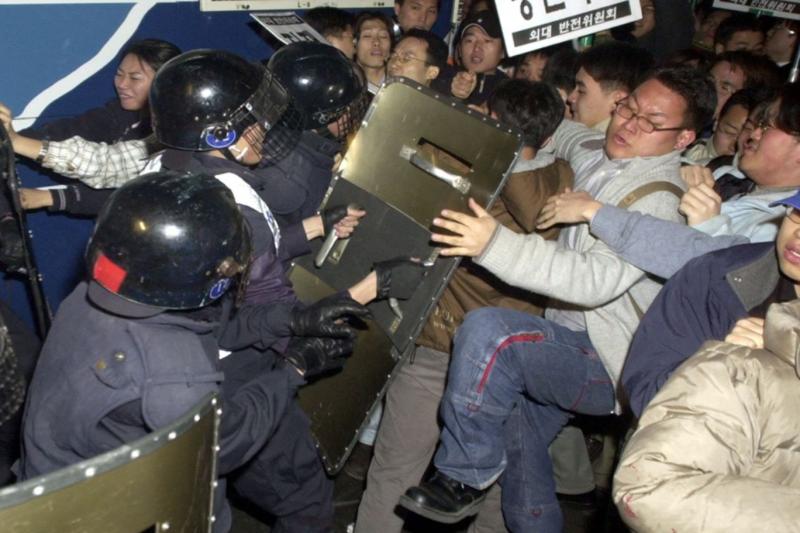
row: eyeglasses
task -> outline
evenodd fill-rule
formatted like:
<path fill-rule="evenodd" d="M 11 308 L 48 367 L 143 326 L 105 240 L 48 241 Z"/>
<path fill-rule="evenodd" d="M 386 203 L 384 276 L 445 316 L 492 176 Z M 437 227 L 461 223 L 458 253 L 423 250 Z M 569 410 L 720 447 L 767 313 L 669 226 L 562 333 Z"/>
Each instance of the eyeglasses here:
<path fill-rule="evenodd" d="M 800 224 L 800 211 L 794 207 L 788 206 L 786 215 L 790 221 L 796 224 Z"/>
<path fill-rule="evenodd" d="M 781 131 L 791 136 L 796 137 L 800 137 L 800 132 L 787 131 L 776 124 L 777 117 L 768 117 L 761 120 L 753 125 L 753 131 L 760 128 L 762 136 L 766 134 L 769 130 L 774 129 Z"/>
<path fill-rule="evenodd" d="M 767 117 L 760 120 L 753 125 L 753 130 L 760 129 L 762 133 L 762 135 L 769 131 L 770 129 L 777 128 L 776 121 L 776 117 Z"/>
<path fill-rule="evenodd" d="M 401 55 L 393 51 L 388 57 L 388 61 L 397 61 L 399 64 L 404 65 L 409 63 L 412 61 L 419 61 L 428 64 L 427 60 L 420 59 L 409 54 Z"/>
<path fill-rule="evenodd" d="M 628 104 L 628 98 L 616 102 L 615 113 L 626 120 L 636 119 L 636 123 L 639 129 L 646 134 L 663 131 L 677 131 L 687 129 L 683 126 L 675 127 L 658 127 L 646 117 L 635 112 Z"/>

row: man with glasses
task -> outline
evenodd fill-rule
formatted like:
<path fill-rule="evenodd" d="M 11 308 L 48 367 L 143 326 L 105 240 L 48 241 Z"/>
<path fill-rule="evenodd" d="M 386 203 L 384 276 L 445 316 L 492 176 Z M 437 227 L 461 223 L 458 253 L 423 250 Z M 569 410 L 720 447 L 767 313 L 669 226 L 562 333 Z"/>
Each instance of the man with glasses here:
<path fill-rule="evenodd" d="M 455 234 L 433 234 L 433 240 L 449 246 L 441 254 L 468 256 L 507 283 L 552 298 L 544 319 L 505 309 L 484 308 L 468 314 L 454 341 L 454 352 L 440 413 L 444 427 L 435 460 L 436 472 L 429 481 L 407 491 L 400 505 L 438 521 L 457 521 L 476 512 L 487 488 L 500 478 L 505 525 L 512 531 L 561 531 L 563 522 L 556 496 L 548 445 L 573 414 L 606 415 L 619 410 L 614 393 L 633 331 L 661 285 L 613 253 L 606 245 L 592 237 L 584 225 L 563 229 L 557 242 L 549 242 L 536 235 L 520 235 L 503 228 L 475 203 L 471 204 L 476 217 L 446 211 L 433 223 Z M 554 135 L 555 154 L 568 160 L 576 172 L 576 188 L 587 190 L 603 201 L 677 222 L 680 152 L 695 139 L 696 132 L 710 120 L 715 104 L 712 81 L 691 69 L 661 69 L 642 83 L 617 108 L 604 138 L 579 124 L 563 122 Z"/>
<path fill-rule="evenodd" d="M 699 176 L 696 183 L 690 183 L 690 187 L 681 200 L 680 209 L 686 216 L 690 226 L 709 235 L 741 234 L 755 243 L 774 240 L 783 213 L 780 208 L 770 207 L 772 203 L 800 185 L 800 172 L 793 154 L 798 145 L 797 131 L 800 126 L 791 113 L 800 112 L 800 90 L 796 84 L 787 84 L 768 100 L 755 108 L 747 119 L 742 135 L 746 137 L 739 154 L 738 166 L 749 184 L 742 192 L 723 201 L 708 173 Z"/>
<path fill-rule="evenodd" d="M 761 330 L 763 314 L 768 304 L 794 297 L 792 291 L 779 289 L 778 264 L 799 264 L 800 242 L 787 227 L 791 221 L 800 225 L 797 196 L 782 201 L 800 186 L 800 92 L 796 83 L 785 87 L 778 98 L 767 104 L 763 115 L 752 116 L 752 139 L 742 157 L 742 165 L 758 184 L 759 191 L 778 184 L 784 184 L 772 190 L 773 202 L 763 204 L 759 212 L 769 214 L 771 224 L 782 224 L 777 234 L 777 251 L 771 238 L 762 243 L 723 249 L 747 241 L 739 234 L 712 236 L 662 220 L 618 209 L 586 198 L 583 193 L 570 193 L 548 203 L 559 203 L 557 215 L 549 205 L 543 209 L 547 223 L 540 226 L 545 228 L 557 223 L 590 222 L 590 232 L 631 263 L 656 276 L 670 279 L 644 317 L 634 337 L 621 379 L 632 409 L 637 417 L 675 369 L 705 341 L 711 339 L 720 340 L 731 334 L 756 338 Z M 692 261 L 697 256 L 721 249 Z M 793 206 L 787 215 L 786 205 Z"/>
<path fill-rule="evenodd" d="M 436 79 L 446 66 L 448 53 L 447 47 L 443 41 L 431 32 L 419 29 L 410 29 L 397 44 L 389 57 L 387 68 L 389 75 L 406 77 L 428 87 L 435 78 Z"/>
<path fill-rule="evenodd" d="M 635 414 L 639 414 L 673 371 L 707 339 L 723 339 L 735 325 L 743 333 L 748 331 L 758 334 L 763 327 L 763 316 L 769 303 L 785 301 L 784 296 L 794 291 L 780 291 L 777 261 L 795 263 L 800 248 L 794 244 L 795 240 L 781 237 L 776 228 L 780 224 L 787 225 L 784 199 L 800 186 L 800 92 L 796 84 L 786 85 L 779 98 L 768 107 L 764 119 L 757 124 L 741 160 L 742 169 L 757 183 L 756 195 L 762 206 L 756 210 L 754 199 L 745 197 L 741 202 L 749 202 L 751 212 L 768 217 L 773 230 L 772 238 L 761 240 L 770 244 L 754 244 L 713 253 L 689 263 L 669 281 L 645 317 L 632 342 L 622 381 Z M 773 238 L 778 234 L 778 251 L 774 250 Z"/>

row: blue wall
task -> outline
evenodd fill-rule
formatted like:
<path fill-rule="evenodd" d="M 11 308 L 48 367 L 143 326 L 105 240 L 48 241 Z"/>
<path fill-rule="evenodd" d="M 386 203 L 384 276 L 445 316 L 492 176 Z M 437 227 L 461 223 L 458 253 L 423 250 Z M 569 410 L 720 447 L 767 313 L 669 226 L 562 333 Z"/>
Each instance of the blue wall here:
<path fill-rule="evenodd" d="M 0 56 L 0 70 L 5 73 L 0 98 L 18 117 L 34 97 L 67 75 L 87 70 L 80 67 L 96 54 L 117 31 L 133 39 L 157 37 L 172 41 L 184 50 L 204 47 L 229 49 L 251 59 L 264 59 L 273 51 L 245 12 L 202 14 L 196 2 L 157 2 L 147 11 L 149 2 L 136 4 L 129 3 L 87 4 L 81 2 L 44 5 L 0 5 L 0 33 L 13 48 Z M 38 212 L 29 215 L 28 220 L 34 236 L 34 253 L 43 276 L 46 294 L 54 310 L 83 273 L 82 254 L 92 226 L 91 221 Z M 116 68 L 118 45 L 100 69 L 71 90 L 59 96 L 43 110 L 36 123 L 43 123 L 59 117 L 74 115 L 114 98 L 113 77 Z M 0 298 L 8 302 L 19 315 L 33 324 L 25 285 L 20 281 L 6 277 L 0 287 Z M 25 187 L 52 185 L 53 181 L 36 170 L 36 165 L 20 163 L 17 170 Z M 128 17 L 138 11 L 144 13 L 144 17 Z"/>
<path fill-rule="evenodd" d="M 52 4 L 0 6 L 0 33 L 9 49 L 0 56 L 0 72 L 4 73 L 0 99 L 22 120 L 34 118 L 37 125 L 61 117 L 75 115 L 115 97 L 112 82 L 121 46 L 128 40 L 155 37 L 171 41 L 184 50 L 196 48 L 223 48 L 254 60 L 267 58 L 272 52 L 262 29 L 244 12 L 201 13 L 195 1 L 145 0 L 134 2 L 96 4 L 77 1 Z M 83 274 L 82 254 L 92 227 L 91 221 L 36 211 L 27 217 L 33 234 L 34 253 L 44 280 L 45 292 L 54 310 Z M 33 323 L 25 283 L 5 276 L 0 286 L 0 298 L 10 303 L 13 309 L 28 322 Z M 17 168 L 24 186 L 32 187 L 56 184 L 49 177 L 37 171 L 37 165 L 20 161 Z M 445 0 L 435 31 L 441 35 L 446 34 L 450 1 Z M 43 101 L 51 102 L 40 110 L 30 102 L 46 89 L 51 95 Z M 54 84 L 68 75 L 80 81 L 73 87 Z M 95 58 L 101 49 L 105 51 L 103 57 Z M 85 64 L 94 57 L 94 65 Z"/>

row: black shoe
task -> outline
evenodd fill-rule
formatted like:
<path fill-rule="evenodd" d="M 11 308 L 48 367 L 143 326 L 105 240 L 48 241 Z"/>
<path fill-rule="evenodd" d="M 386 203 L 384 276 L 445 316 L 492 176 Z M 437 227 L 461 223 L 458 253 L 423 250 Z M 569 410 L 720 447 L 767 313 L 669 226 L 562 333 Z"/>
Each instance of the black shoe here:
<path fill-rule="evenodd" d="M 432 520 L 444 523 L 456 523 L 467 517 L 477 514 L 479 508 L 485 497 L 485 491 L 470 487 L 436 471 L 430 479 L 419 486 L 409 488 L 399 501 L 401 506 L 415 513 Z"/>

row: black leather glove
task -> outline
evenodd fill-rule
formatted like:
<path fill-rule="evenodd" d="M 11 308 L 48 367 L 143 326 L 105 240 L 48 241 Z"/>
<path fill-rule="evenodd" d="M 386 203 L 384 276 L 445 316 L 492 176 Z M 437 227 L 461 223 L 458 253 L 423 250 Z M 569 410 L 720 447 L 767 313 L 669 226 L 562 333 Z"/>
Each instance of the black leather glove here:
<path fill-rule="evenodd" d="M 4 265 L 7 270 L 14 272 L 24 271 L 25 262 L 24 258 L 22 236 L 16 221 L 14 218 L 10 217 L 0 220 L 0 264 Z"/>
<path fill-rule="evenodd" d="M 347 356 L 352 352 L 355 340 L 350 337 L 343 338 L 319 337 L 293 337 L 290 341 L 287 349 L 278 367 L 292 366 L 306 379 L 325 373 L 331 372 L 340 369 L 344 366 Z"/>
<path fill-rule="evenodd" d="M 323 209 L 320 215 L 321 215 L 324 233 L 327 237 L 337 223 L 347 216 L 348 212 L 348 205 L 336 205 Z"/>
<path fill-rule="evenodd" d="M 368 309 L 354 300 L 346 293 L 337 293 L 305 307 L 297 307 L 292 310 L 289 327 L 293 335 L 303 337 L 355 337 L 356 333 L 353 327 L 344 320 L 348 317 L 366 318 L 370 316 Z"/>
<path fill-rule="evenodd" d="M 410 298 L 423 279 L 427 269 L 422 263 L 405 258 L 395 258 L 373 264 L 373 269 L 377 276 L 377 299 L 395 298 L 402 299 Z"/>

